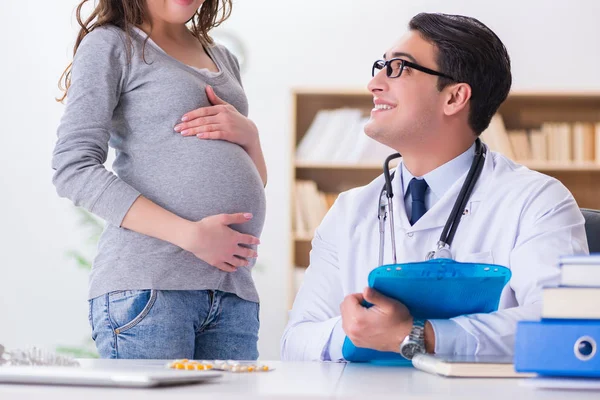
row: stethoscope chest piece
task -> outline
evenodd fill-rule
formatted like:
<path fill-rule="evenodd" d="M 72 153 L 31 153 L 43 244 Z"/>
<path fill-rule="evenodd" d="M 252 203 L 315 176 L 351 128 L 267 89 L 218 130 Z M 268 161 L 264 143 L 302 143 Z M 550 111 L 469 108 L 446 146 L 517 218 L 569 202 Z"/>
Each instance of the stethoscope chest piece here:
<path fill-rule="evenodd" d="M 426 260 L 439 259 L 453 259 L 452 254 L 448 246 L 444 244 L 438 244 L 438 248 L 437 250 L 433 250 L 427 253 Z"/>

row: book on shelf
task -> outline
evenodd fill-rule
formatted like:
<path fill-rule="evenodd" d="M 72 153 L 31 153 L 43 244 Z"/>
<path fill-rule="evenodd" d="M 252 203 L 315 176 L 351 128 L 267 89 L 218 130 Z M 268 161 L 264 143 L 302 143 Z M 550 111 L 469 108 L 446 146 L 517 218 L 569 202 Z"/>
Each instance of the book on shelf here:
<path fill-rule="evenodd" d="M 292 227 L 293 231 L 297 237 L 308 237 L 310 233 L 309 232 L 309 228 L 303 214 L 302 204 L 298 197 L 301 195 L 297 184 L 296 189 L 294 204 L 294 211 L 292 223 Z"/>
<path fill-rule="evenodd" d="M 599 122 L 595 124 L 595 130 L 594 128 L 595 134 L 595 159 L 596 163 L 600 163 L 600 122 Z"/>
<path fill-rule="evenodd" d="M 546 134 L 540 129 L 533 129 L 529 131 L 529 135 L 531 150 L 531 161 L 544 162 L 548 160 L 548 139 Z"/>
<path fill-rule="evenodd" d="M 481 135 L 482 141 L 487 144 L 492 151 L 495 151 L 503 154 L 514 161 L 515 157 L 511 144 L 504 122 L 501 115 L 497 112 L 492 118 L 488 127 Z"/>
<path fill-rule="evenodd" d="M 572 125 L 573 145 L 573 161 L 578 162 L 590 162 L 595 160 L 595 136 L 596 136 L 594 124 L 578 122 Z"/>
<path fill-rule="evenodd" d="M 508 132 L 508 136 L 514 156 L 514 161 L 528 160 L 532 160 L 532 148 L 528 134 L 526 130 L 513 130 Z"/>
<path fill-rule="evenodd" d="M 300 162 L 307 163 L 342 164 L 346 163 L 359 164 L 366 164 L 374 162 L 379 162 L 396 151 L 370 138 L 364 132 L 364 128 L 370 117 L 365 117 L 362 110 L 351 108 L 330 109 L 319 110 L 296 148 L 296 159 Z"/>
<path fill-rule="evenodd" d="M 293 229 L 297 237 L 304 238 L 311 238 L 314 234 L 315 230 L 319 225 L 329 209 L 329 204 L 333 195 L 319 191 L 316 182 L 309 180 L 295 180 L 295 201 L 294 208 L 295 210 L 293 222 Z"/>
<path fill-rule="evenodd" d="M 572 159 L 572 150 L 571 129 L 569 124 L 563 123 L 558 123 L 548 122 L 541 125 L 542 132 L 544 132 L 548 139 L 548 161 L 557 162 L 570 162 Z"/>

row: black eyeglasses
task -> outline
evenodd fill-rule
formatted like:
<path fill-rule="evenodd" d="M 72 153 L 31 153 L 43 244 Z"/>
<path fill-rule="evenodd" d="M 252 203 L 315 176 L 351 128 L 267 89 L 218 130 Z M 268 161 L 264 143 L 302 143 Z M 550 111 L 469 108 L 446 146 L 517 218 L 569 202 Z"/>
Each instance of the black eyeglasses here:
<path fill-rule="evenodd" d="M 447 75 L 405 60 L 398 58 L 394 58 L 389 60 L 379 60 L 375 61 L 372 67 L 372 76 L 374 77 L 379 70 L 386 68 L 386 76 L 390 78 L 396 78 L 400 77 L 405 67 L 410 67 L 428 74 L 443 77 L 451 80 L 456 81 L 455 79 Z"/>

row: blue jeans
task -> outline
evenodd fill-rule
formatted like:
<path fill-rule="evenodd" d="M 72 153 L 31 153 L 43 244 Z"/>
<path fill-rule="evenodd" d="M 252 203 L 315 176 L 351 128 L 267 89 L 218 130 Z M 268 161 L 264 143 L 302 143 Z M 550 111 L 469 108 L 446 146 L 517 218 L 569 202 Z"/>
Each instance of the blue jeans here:
<path fill-rule="evenodd" d="M 259 323 L 259 304 L 244 300 L 231 293 L 209 290 L 186 291 L 180 290 L 127 290 L 108 293 L 89 301 L 92 335 L 101 358 L 146 359 L 187 359 L 254 360 L 258 358 L 257 346 Z"/>

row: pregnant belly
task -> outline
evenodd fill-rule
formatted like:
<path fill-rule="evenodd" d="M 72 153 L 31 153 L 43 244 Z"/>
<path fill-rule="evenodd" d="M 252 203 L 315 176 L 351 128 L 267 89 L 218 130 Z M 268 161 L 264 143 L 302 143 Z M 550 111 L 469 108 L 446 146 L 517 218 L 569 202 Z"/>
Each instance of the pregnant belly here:
<path fill-rule="evenodd" d="M 248 154 L 239 146 L 228 142 L 176 137 L 155 150 L 155 157 L 141 157 L 138 163 L 132 154 L 129 171 L 124 170 L 119 175 L 148 198 L 168 210 L 188 220 L 196 221 L 208 216 L 226 213 L 251 212 L 254 216 L 253 220 L 238 229 L 243 232 L 258 235 L 264 222 L 266 203 L 263 185 L 260 176 Z"/>

